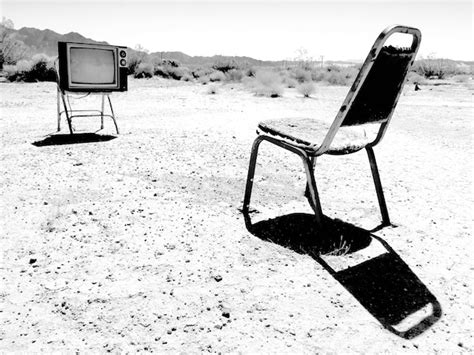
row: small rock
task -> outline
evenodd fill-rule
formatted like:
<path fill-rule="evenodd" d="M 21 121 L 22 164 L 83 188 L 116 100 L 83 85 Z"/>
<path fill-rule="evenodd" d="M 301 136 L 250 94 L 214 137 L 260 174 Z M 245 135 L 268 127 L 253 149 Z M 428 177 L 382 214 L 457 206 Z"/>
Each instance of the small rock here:
<path fill-rule="evenodd" d="M 215 281 L 220 282 L 222 280 L 222 276 L 218 275 L 217 275 L 215 276 L 214 277 Z"/>
<path fill-rule="evenodd" d="M 29 263 L 30 265 L 35 263 L 37 260 L 36 258 L 30 258 Z"/>

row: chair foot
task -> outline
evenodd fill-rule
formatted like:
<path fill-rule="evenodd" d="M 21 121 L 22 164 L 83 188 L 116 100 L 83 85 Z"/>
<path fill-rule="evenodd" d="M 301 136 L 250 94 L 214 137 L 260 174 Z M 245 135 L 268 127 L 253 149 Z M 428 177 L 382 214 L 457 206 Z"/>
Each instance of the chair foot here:
<path fill-rule="evenodd" d="M 382 218 L 382 225 L 387 226 L 391 225 L 387 207 L 384 195 L 380 177 L 376 162 L 375 155 L 372 147 L 368 146 L 366 149 L 368 156 L 375 187 L 379 204 L 380 209 Z"/>
<path fill-rule="evenodd" d="M 258 136 L 255 140 L 252 146 L 251 154 L 248 173 L 245 192 L 243 206 L 242 211 L 245 215 L 249 213 L 249 207 L 251 196 L 252 190 L 255 171 L 258 152 L 259 145 L 263 140 L 262 136 Z"/>
<path fill-rule="evenodd" d="M 310 205 L 315 213 L 316 222 L 321 229 L 323 222 L 323 215 L 316 183 L 316 180 L 314 174 L 314 161 L 313 157 L 307 157 L 305 154 L 301 156 L 303 161 L 307 178 L 307 181 L 305 195 L 307 198 Z"/>

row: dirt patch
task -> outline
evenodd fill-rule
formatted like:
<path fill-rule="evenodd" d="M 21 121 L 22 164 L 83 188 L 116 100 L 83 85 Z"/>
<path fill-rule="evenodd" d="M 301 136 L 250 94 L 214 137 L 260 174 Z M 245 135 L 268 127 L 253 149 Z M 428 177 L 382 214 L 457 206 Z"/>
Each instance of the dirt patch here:
<path fill-rule="evenodd" d="M 281 99 L 255 97 L 239 85 L 223 85 L 215 95 L 208 95 L 206 86 L 154 79 L 130 81 L 130 92 L 112 95 L 121 133 L 116 139 L 73 142 L 48 138 L 56 129 L 56 93 L 54 84 L 0 84 L 1 185 L 0 350 L 4 352 L 105 351 L 310 353 L 351 352 L 472 352 L 472 194 L 472 85 L 424 86 L 420 92 L 408 87 L 402 96 L 385 139 L 375 149 L 391 219 L 398 227 L 367 233 L 379 224 L 380 218 L 366 154 L 362 152 L 343 157 L 319 158 L 316 172 L 324 214 L 359 228 L 359 234 L 341 233 L 357 238 L 335 239 L 334 245 L 339 251 L 352 242 L 352 253 L 342 255 L 324 246 L 324 254 L 309 240 L 326 237 L 308 229 L 311 210 L 303 195 L 305 184 L 303 167 L 298 158 L 268 144 L 262 144 L 256 172 L 252 220 L 264 233 L 250 229 L 240 212 L 251 146 L 259 120 L 283 117 L 318 117 L 331 122 L 348 89 L 344 87 L 317 87 L 316 100 L 306 100 L 290 88 Z M 421 301 L 437 301 L 443 313 L 409 340 L 387 328 L 387 324 L 420 307 Z M 87 137 L 101 127 L 98 119 L 75 120 L 75 128 Z M 356 285 L 369 285 L 383 277 L 389 286 L 372 298 Z M 305 218 L 295 220 L 295 236 L 276 238 L 297 212 Z M 113 123 L 107 120 L 105 129 L 97 134 L 115 137 Z M 76 104 L 95 104 L 96 97 L 87 97 Z M 411 293 L 397 292 L 396 285 L 404 285 Z M 343 273 L 350 266 L 355 267 L 368 260 L 364 267 Z M 294 242 L 305 232 L 305 244 Z M 276 219 L 285 223 L 257 224 Z"/>

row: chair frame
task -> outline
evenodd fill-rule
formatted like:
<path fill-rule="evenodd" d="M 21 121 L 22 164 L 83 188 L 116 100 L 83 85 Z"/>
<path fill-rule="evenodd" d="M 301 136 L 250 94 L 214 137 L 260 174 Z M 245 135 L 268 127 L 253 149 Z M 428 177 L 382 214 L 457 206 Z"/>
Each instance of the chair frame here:
<path fill-rule="evenodd" d="M 260 132 L 252 146 L 250 161 L 243 204 L 243 213 L 248 214 L 259 146 L 263 141 L 267 141 L 296 154 L 302 159 L 307 179 L 306 191 L 305 195 L 315 214 L 316 223 L 319 227 L 323 227 L 323 214 L 319 197 L 314 171 L 317 157 L 327 153 L 334 138 L 362 86 L 386 41 L 394 33 L 412 34 L 413 38 L 411 47 L 413 54 L 411 61 L 407 66 L 401 85 L 390 111 L 386 118 L 382 122 L 375 139 L 364 147 L 367 152 L 382 218 L 382 227 L 391 225 L 373 147 L 381 141 L 385 134 L 402 90 L 407 74 L 415 59 L 421 40 L 421 33 L 418 29 L 399 25 L 395 25 L 386 28 L 378 37 L 374 43 L 362 67 L 324 139 L 322 144 L 317 149 L 313 149 L 309 146 L 304 147 L 298 143 L 278 138 L 274 136 Z"/>
<path fill-rule="evenodd" d="M 60 80 L 57 60 L 55 63 L 56 70 L 57 98 L 57 131 L 61 131 L 61 118 L 63 114 L 67 122 L 70 134 L 75 134 L 72 125 L 72 119 L 76 117 L 101 117 L 101 123 L 100 130 L 104 129 L 104 117 L 109 117 L 113 120 L 117 135 L 119 131 L 110 96 L 112 92 L 101 92 L 95 93 L 89 92 L 79 93 L 87 96 L 91 94 L 96 95 L 101 95 L 101 110 L 83 109 L 84 110 L 73 109 L 70 103 L 68 92 L 60 88 Z M 110 109 L 110 113 L 105 113 L 105 98 L 106 96 Z M 64 110 L 61 110 L 61 103 L 62 103 Z"/>

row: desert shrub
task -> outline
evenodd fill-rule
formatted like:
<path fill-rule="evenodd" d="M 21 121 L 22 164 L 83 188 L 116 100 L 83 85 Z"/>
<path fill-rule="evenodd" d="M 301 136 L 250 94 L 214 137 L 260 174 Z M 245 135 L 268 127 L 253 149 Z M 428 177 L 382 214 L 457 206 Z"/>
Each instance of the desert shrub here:
<path fill-rule="evenodd" d="M 217 86 L 215 85 L 210 85 L 207 90 L 207 93 L 213 95 L 217 93 L 218 91 Z"/>
<path fill-rule="evenodd" d="M 176 66 L 178 62 L 172 61 L 167 60 L 162 62 L 162 64 L 155 67 L 153 72 L 155 76 L 158 76 L 166 79 L 183 80 L 189 81 L 193 79 L 188 68 Z"/>
<path fill-rule="evenodd" d="M 409 84 L 418 84 L 418 85 L 427 83 L 426 82 L 426 79 L 418 73 L 412 71 L 408 73 L 406 82 Z"/>
<path fill-rule="evenodd" d="M 48 57 L 42 54 L 34 56 L 31 61 L 21 60 L 14 66 L 9 66 L 6 68 L 7 78 L 10 81 L 22 81 L 26 82 L 49 81 L 56 82 L 56 71 L 54 67 L 54 62 Z"/>
<path fill-rule="evenodd" d="M 350 73 L 338 71 L 332 71 L 327 74 L 325 78 L 325 81 L 332 85 L 347 86 L 351 85 L 354 79 L 354 78 Z"/>
<path fill-rule="evenodd" d="M 197 79 L 198 83 L 205 85 L 209 83 L 210 81 L 210 80 L 209 76 L 202 76 Z"/>
<path fill-rule="evenodd" d="M 293 73 L 293 77 L 300 83 L 301 83 L 312 80 L 311 73 L 311 72 L 299 67 L 295 69 Z"/>
<path fill-rule="evenodd" d="M 8 80 L 13 82 L 14 81 L 20 81 L 21 79 L 21 70 L 20 72 L 17 68 L 18 64 L 14 65 L 5 65 L 3 66 L 3 70 L 7 79 Z"/>
<path fill-rule="evenodd" d="M 168 67 L 168 74 L 170 78 L 177 80 L 181 80 L 181 78 L 187 74 L 188 74 L 187 68 L 181 67 Z"/>
<path fill-rule="evenodd" d="M 129 51 L 128 58 L 128 75 L 133 75 L 135 74 L 137 69 L 142 62 L 143 61 L 143 57 L 136 52 L 134 51 Z"/>
<path fill-rule="evenodd" d="M 242 71 L 240 70 L 234 69 L 232 69 L 227 72 L 227 78 L 229 81 L 233 81 L 237 82 L 241 81 L 244 75 Z"/>
<path fill-rule="evenodd" d="M 288 88 L 295 88 L 298 84 L 297 80 L 293 79 L 294 78 L 284 76 L 283 79 L 283 84 Z"/>
<path fill-rule="evenodd" d="M 253 67 L 247 67 L 243 72 L 244 76 L 251 77 L 255 77 L 256 73 L 256 69 Z"/>
<path fill-rule="evenodd" d="M 314 83 L 310 81 L 302 83 L 301 84 L 297 86 L 297 91 L 305 97 L 309 97 L 313 94 L 315 93 L 316 89 Z"/>
<path fill-rule="evenodd" d="M 13 66 L 17 72 L 24 72 L 28 71 L 32 68 L 33 64 L 32 60 L 23 60 L 25 59 L 18 61 L 17 64 Z"/>
<path fill-rule="evenodd" d="M 189 82 L 194 80 L 194 78 L 191 73 L 187 72 L 181 77 L 181 81 L 184 81 Z"/>
<path fill-rule="evenodd" d="M 27 56 L 28 52 L 28 47 L 22 41 L 17 39 L 13 30 L 13 21 L 3 18 L 0 25 L 0 71 L 3 67 L 3 65 L 15 65 L 19 61 L 23 59 Z"/>
<path fill-rule="evenodd" d="M 134 75 L 135 78 L 149 78 L 153 77 L 154 72 L 153 67 L 154 66 L 150 63 L 140 63 L 136 69 Z"/>
<path fill-rule="evenodd" d="M 430 78 L 434 77 L 439 79 L 443 79 L 447 76 L 457 74 L 457 69 L 455 64 L 453 61 L 449 60 L 433 58 L 426 59 L 421 59 L 415 62 L 414 71 L 426 78 Z"/>
<path fill-rule="evenodd" d="M 358 72 L 357 67 L 345 67 L 333 66 L 329 66 L 324 68 L 316 68 L 311 71 L 311 76 L 312 80 L 316 82 L 323 81 L 328 83 L 332 85 L 336 85 L 347 86 L 352 84 Z"/>
<path fill-rule="evenodd" d="M 471 76 L 466 74 L 461 74 L 457 75 L 454 75 L 452 78 L 455 82 L 460 83 L 466 83 L 470 81 L 471 80 Z"/>
<path fill-rule="evenodd" d="M 257 96 L 274 97 L 282 97 L 284 90 L 281 78 L 277 73 L 271 71 L 261 70 L 256 73 L 255 80 L 253 87 L 253 91 Z"/>
<path fill-rule="evenodd" d="M 169 78 L 169 74 L 168 70 L 164 67 L 160 65 L 154 67 L 154 75 L 159 77 L 166 78 L 166 79 Z"/>
<path fill-rule="evenodd" d="M 328 72 L 326 69 L 322 68 L 316 68 L 311 71 L 311 77 L 312 81 L 318 82 L 320 81 L 324 81 L 326 76 Z"/>
<path fill-rule="evenodd" d="M 180 67 L 180 63 L 179 62 L 175 60 L 166 59 L 162 61 L 162 65 L 170 67 L 176 68 Z"/>
<path fill-rule="evenodd" d="M 212 66 L 213 69 L 220 72 L 225 73 L 229 72 L 230 70 L 239 69 L 239 67 L 236 61 L 232 59 L 230 60 L 222 60 L 215 62 Z"/>
<path fill-rule="evenodd" d="M 30 69 L 27 73 L 28 73 L 25 81 L 32 81 L 30 82 L 39 81 L 50 81 L 54 82 L 57 78 L 53 60 L 45 55 L 39 54 L 33 57 L 32 61 L 33 63 Z"/>
<path fill-rule="evenodd" d="M 210 81 L 213 82 L 219 81 L 223 81 L 227 78 L 226 77 L 224 73 L 220 71 L 216 71 L 212 73 L 209 76 Z"/>
<path fill-rule="evenodd" d="M 192 71 L 192 75 L 197 79 L 201 77 L 209 76 L 214 70 L 211 68 L 204 68 L 201 67 L 197 68 Z"/>

